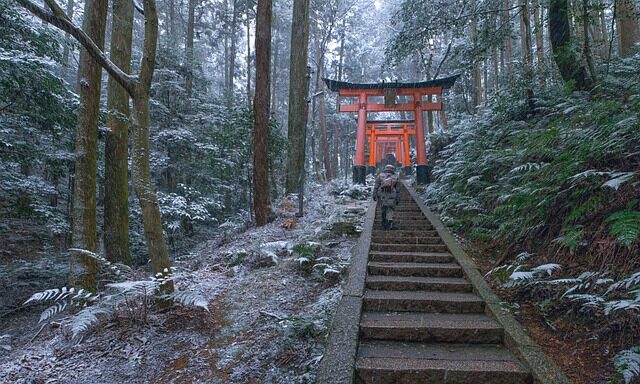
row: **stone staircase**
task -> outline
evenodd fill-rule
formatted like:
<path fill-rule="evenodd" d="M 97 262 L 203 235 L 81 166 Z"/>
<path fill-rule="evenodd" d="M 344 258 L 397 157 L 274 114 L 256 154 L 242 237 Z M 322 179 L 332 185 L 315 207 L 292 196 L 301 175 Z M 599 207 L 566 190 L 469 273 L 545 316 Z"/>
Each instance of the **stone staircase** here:
<path fill-rule="evenodd" d="M 571 384 L 570 380 L 541 350 L 503 306 L 501 301 L 486 283 L 481 272 L 438 218 L 420 200 L 413 188 L 402 184 L 401 201 L 394 215 L 394 230 L 386 231 L 382 229 L 380 213 L 373 202 L 369 205 L 359 242 L 353 250 L 349 273 L 328 334 L 325 353 L 319 367 L 316 382 L 320 384 L 439 384 Z"/>
<path fill-rule="evenodd" d="M 476 294 L 470 281 L 466 279 L 462 268 L 407 190 L 403 187 L 400 202 L 395 211 L 394 230 L 383 231 L 379 209 L 375 214 L 368 257 L 355 365 L 355 382 L 371 384 L 396 383 L 485 383 L 516 384 L 533 382 L 530 370 L 506 347 L 504 329 L 496 320 L 485 314 L 485 301 Z"/>

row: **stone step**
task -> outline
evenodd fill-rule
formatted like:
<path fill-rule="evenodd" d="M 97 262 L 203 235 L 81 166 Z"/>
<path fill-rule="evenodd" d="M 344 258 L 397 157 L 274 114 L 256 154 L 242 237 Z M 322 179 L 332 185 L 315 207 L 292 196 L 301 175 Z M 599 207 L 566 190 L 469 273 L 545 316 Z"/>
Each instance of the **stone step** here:
<path fill-rule="evenodd" d="M 390 236 L 383 239 L 374 236 L 373 240 L 377 243 L 392 244 L 438 244 L 442 242 L 441 238 L 437 236 L 403 237 L 396 237 Z"/>
<path fill-rule="evenodd" d="M 377 230 L 373 229 L 372 236 L 374 240 L 381 239 L 377 242 L 385 242 L 385 239 L 394 239 L 398 238 L 407 239 L 411 239 L 415 237 L 433 237 L 438 236 L 437 231 L 433 230 L 416 230 L 418 231 L 399 230 L 395 229 L 391 231 L 383 230 Z"/>
<path fill-rule="evenodd" d="M 430 223 L 426 222 L 411 223 L 407 222 L 402 223 L 398 223 L 394 221 L 393 226 L 393 230 L 434 230 Z M 373 224 L 373 229 L 375 230 L 382 229 L 382 223 L 378 222 Z"/>
<path fill-rule="evenodd" d="M 375 262 L 415 262 L 438 263 L 449 263 L 454 262 L 454 258 L 450 253 L 444 252 L 432 252 L 428 253 L 412 252 L 395 252 L 373 251 L 369 253 L 369 260 Z"/>
<path fill-rule="evenodd" d="M 389 311 L 445 313 L 484 313 L 484 303 L 477 295 L 470 293 L 458 293 L 426 291 L 388 291 L 374 290 L 366 289 L 364 297 L 364 311 Z"/>
<path fill-rule="evenodd" d="M 529 372 L 508 349 L 502 346 L 489 344 L 466 345 L 462 344 L 438 344 L 374 341 L 364 341 L 360 343 L 356 363 L 357 383 L 374 384 L 399 383 L 432 383 L 465 384 L 477 383 L 488 384 L 525 384 L 533 382 Z"/>
<path fill-rule="evenodd" d="M 394 216 L 394 220 L 398 222 L 417 223 L 421 223 L 419 224 L 426 223 L 431 223 L 424 217 L 415 216 L 411 217 L 408 217 L 403 214 L 396 211 L 393 216 Z M 382 220 L 382 216 L 380 215 L 375 218 L 374 222 L 379 222 Z"/>
<path fill-rule="evenodd" d="M 435 277 L 463 277 L 462 269 L 457 263 L 433 263 L 411 262 L 378 262 L 372 261 L 368 263 L 368 274 L 373 275 L 398 276 L 412 276 Z"/>
<path fill-rule="evenodd" d="M 467 280 L 462 278 L 440 277 L 408 276 L 395 276 L 373 275 L 368 275 L 366 279 L 366 288 L 374 290 L 401 291 L 419 291 L 460 292 L 472 292 L 472 286 Z"/>
<path fill-rule="evenodd" d="M 370 245 L 370 251 L 402 252 L 447 252 L 448 250 L 447 246 L 443 244 L 394 244 L 376 243 L 372 242 Z"/>
<path fill-rule="evenodd" d="M 494 320 L 483 314 L 449 314 L 414 312 L 363 312 L 360 327 L 361 336 L 367 339 L 384 340 L 434 342 L 481 344 L 502 344 L 504 339 L 504 332 L 502 327 Z"/>

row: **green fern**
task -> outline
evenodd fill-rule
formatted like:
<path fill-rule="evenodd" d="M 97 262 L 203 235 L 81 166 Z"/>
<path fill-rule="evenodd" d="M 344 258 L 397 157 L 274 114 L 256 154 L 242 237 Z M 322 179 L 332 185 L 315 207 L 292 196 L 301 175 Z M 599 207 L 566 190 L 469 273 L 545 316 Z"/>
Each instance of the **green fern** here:
<path fill-rule="evenodd" d="M 618 241 L 624 245 L 630 248 L 638 238 L 640 234 L 640 212 L 635 210 L 625 209 L 609 216 L 605 221 L 610 224 L 610 231 L 611 235 L 615 236 Z"/>

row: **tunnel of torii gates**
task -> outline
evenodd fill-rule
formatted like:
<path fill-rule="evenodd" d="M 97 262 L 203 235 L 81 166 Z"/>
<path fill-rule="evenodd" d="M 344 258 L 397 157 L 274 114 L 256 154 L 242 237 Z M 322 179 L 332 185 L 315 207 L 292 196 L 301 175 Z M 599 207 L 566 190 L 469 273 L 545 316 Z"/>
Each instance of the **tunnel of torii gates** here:
<path fill-rule="evenodd" d="M 415 136 L 416 178 L 419 184 L 429 183 L 429 168 L 426 154 L 425 133 L 423 118 L 423 111 L 439 111 L 442 124 L 446 127 L 446 118 L 442 96 L 443 90 L 451 88 L 459 76 L 450 77 L 414 83 L 383 82 L 371 84 L 343 82 L 324 78 L 325 83 L 330 90 L 339 94 L 338 108 L 340 112 L 358 113 L 357 122 L 356 144 L 353 171 L 353 182 L 364 184 L 368 170 L 374 173 L 376 168 L 390 163 L 404 168 L 405 174 L 410 174 L 412 168 L 410 152 L 410 137 Z M 378 121 L 368 120 L 368 112 L 413 112 L 413 120 L 390 120 Z M 342 104 L 342 100 L 358 98 L 355 102 Z M 397 103 L 401 96 L 405 100 L 411 98 L 410 102 Z M 379 103 L 381 97 L 385 98 L 383 103 Z"/>

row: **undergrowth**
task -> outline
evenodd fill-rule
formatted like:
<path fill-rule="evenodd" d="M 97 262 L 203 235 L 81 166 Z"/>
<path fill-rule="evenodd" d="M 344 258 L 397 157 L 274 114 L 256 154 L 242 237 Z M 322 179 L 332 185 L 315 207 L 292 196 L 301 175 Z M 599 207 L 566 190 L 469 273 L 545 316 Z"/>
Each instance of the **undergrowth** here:
<path fill-rule="evenodd" d="M 496 267 L 489 274 L 500 286 L 517 290 L 523 299 L 536 302 L 552 315 L 569 315 L 590 324 L 592 332 L 609 339 L 621 352 L 614 360 L 621 379 L 628 381 L 640 371 L 636 344 L 640 333 L 640 284 L 638 280 L 640 240 L 640 83 L 623 68 L 640 67 L 640 55 L 612 66 L 612 75 L 590 93 L 577 93 L 558 87 L 538 91 L 535 111 L 524 112 L 508 95 L 498 96 L 481 115 L 459 121 L 451 131 L 433 135 L 430 149 L 435 162 L 433 171 L 434 181 L 426 190 L 426 201 L 440 211 L 443 222 L 464 234 L 467 240 L 487 248 Z"/>
<path fill-rule="evenodd" d="M 119 317 L 135 321 L 145 322 L 149 313 L 156 308 L 158 303 L 163 308 L 172 303 L 201 308 L 208 311 L 208 300 L 198 293 L 187 290 L 178 290 L 168 293 L 161 288 L 170 282 L 176 281 L 179 277 L 168 269 L 147 279 L 136 279 L 133 270 L 126 265 L 110 262 L 100 255 L 82 249 L 71 249 L 70 251 L 90 257 L 96 261 L 100 267 L 100 280 L 109 281 L 96 293 L 73 287 L 54 288 L 32 294 L 23 305 L 42 305 L 46 306 L 40 317 L 40 323 L 44 323 L 43 327 L 55 319 L 67 315 L 63 322 L 68 324 L 73 342 L 80 342 L 85 335 L 97 325 L 112 318 Z"/>

